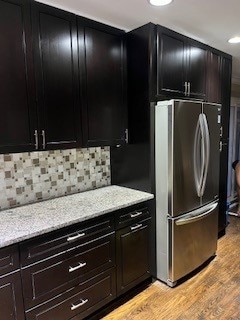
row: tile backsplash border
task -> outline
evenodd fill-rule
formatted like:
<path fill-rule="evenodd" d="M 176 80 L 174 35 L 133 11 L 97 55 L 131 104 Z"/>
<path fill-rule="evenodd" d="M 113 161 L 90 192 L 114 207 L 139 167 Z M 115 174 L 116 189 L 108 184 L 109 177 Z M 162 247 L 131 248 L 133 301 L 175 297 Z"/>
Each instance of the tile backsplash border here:
<path fill-rule="evenodd" d="M 44 151 L 7 154 L 0 154 L 0 210 L 44 200 L 110 185 L 111 184 L 110 165 L 110 147 L 90 147 L 90 148 Z"/>

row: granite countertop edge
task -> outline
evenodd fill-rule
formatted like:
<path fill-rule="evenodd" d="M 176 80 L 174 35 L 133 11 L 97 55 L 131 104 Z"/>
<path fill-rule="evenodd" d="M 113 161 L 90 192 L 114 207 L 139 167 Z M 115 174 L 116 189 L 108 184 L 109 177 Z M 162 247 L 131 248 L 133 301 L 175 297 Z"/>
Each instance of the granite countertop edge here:
<path fill-rule="evenodd" d="M 150 200 L 154 198 L 153 194 L 129 188 L 116 186 L 109 186 L 92 190 L 76 194 L 69 195 L 59 198 L 51 199 L 40 202 L 2 211 L 0 211 L 1 222 L 0 227 L 0 248 L 6 247 L 39 236 L 82 222 L 122 209 L 143 202 Z M 70 199 L 78 198 L 79 194 L 81 198 L 88 196 L 92 193 L 93 195 L 98 193 L 99 191 L 104 193 L 106 190 L 111 197 L 111 190 L 114 197 L 114 192 L 117 192 L 119 197 L 121 197 L 121 192 L 123 195 L 130 194 L 132 198 L 128 200 L 124 199 L 113 205 L 111 204 L 103 208 L 98 211 L 97 208 L 80 216 L 63 221 L 59 221 L 59 223 L 40 227 L 36 230 L 31 230 L 31 227 L 26 228 L 26 231 L 22 231 L 22 234 L 18 235 L 17 232 L 21 232 L 22 225 L 24 225 L 24 219 L 26 218 L 23 214 L 21 217 L 21 212 L 29 212 L 31 208 L 43 206 L 44 207 L 49 205 L 58 201 L 65 201 L 67 207 L 69 199 L 71 205 Z M 8 229 L 7 223 L 12 213 L 16 215 L 19 214 L 18 221 L 18 226 L 15 225 L 15 229 L 11 230 L 11 222 Z M 13 231 L 13 235 L 8 238 L 7 233 Z M 31 219 L 31 215 L 28 214 L 26 221 Z M 57 207 L 55 211 L 59 211 Z M 80 207 L 77 211 L 81 211 Z M 33 221 L 34 217 L 32 217 Z"/>

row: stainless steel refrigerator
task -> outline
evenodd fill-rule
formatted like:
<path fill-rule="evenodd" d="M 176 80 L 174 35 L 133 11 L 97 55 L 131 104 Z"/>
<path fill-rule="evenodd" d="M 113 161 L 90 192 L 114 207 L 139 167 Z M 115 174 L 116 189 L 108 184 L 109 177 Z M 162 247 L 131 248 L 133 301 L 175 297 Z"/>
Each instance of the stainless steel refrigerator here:
<path fill-rule="evenodd" d="M 155 176 L 156 200 L 156 244 L 157 278 L 165 282 L 170 286 L 174 286 L 177 281 L 194 270 L 216 253 L 218 232 L 218 198 L 219 176 L 219 161 L 221 144 L 220 140 L 221 132 L 220 124 L 221 105 L 192 101 L 170 100 L 158 102 L 155 108 Z"/>

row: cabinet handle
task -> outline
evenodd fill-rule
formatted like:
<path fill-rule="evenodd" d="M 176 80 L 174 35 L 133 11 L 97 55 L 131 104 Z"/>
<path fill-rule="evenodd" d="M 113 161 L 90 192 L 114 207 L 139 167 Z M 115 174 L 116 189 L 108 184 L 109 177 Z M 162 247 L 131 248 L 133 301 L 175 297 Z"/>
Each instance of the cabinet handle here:
<path fill-rule="evenodd" d="M 143 212 L 141 211 L 138 212 L 137 210 L 135 213 L 131 213 L 130 216 L 132 218 L 134 218 L 143 214 Z"/>
<path fill-rule="evenodd" d="M 73 241 L 86 235 L 84 234 L 86 233 L 82 233 L 78 234 L 74 236 L 69 236 L 67 239 L 68 242 Z"/>
<path fill-rule="evenodd" d="M 137 224 L 137 225 L 130 227 L 131 231 L 135 230 L 143 226 L 141 225 L 143 224 Z"/>
<path fill-rule="evenodd" d="M 36 130 L 34 131 L 35 143 L 35 148 L 37 151 L 38 147 L 38 131 Z"/>
<path fill-rule="evenodd" d="M 188 82 L 188 96 L 190 96 L 190 82 Z"/>
<path fill-rule="evenodd" d="M 220 137 L 224 136 L 223 135 L 223 127 L 221 125 L 220 130 Z"/>
<path fill-rule="evenodd" d="M 125 143 L 128 144 L 129 142 L 129 134 L 128 129 L 125 129 Z"/>
<path fill-rule="evenodd" d="M 184 85 L 185 91 L 184 90 L 184 95 L 187 96 L 188 84 L 189 83 L 185 81 Z"/>
<path fill-rule="evenodd" d="M 42 140 L 43 138 L 42 146 L 44 150 L 46 147 L 46 143 L 45 134 L 45 130 L 42 130 Z"/>
<path fill-rule="evenodd" d="M 90 300 L 87 299 L 83 300 L 82 298 L 80 303 L 76 305 L 72 304 L 71 309 L 72 311 L 82 306 L 88 302 Z"/>
<path fill-rule="evenodd" d="M 222 141 L 220 141 L 219 146 L 219 151 L 222 152 Z"/>
<path fill-rule="evenodd" d="M 87 263 L 86 262 L 82 263 L 78 262 L 80 263 L 76 266 L 74 267 L 69 266 L 69 273 L 73 272 L 87 265 Z"/>

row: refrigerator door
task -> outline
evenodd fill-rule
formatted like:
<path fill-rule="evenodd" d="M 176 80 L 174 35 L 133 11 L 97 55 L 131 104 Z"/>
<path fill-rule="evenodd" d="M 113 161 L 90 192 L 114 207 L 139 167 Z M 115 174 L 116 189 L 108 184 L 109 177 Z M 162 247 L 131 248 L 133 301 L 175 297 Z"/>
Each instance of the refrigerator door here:
<path fill-rule="evenodd" d="M 174 217 L 186 212 L 191 211 L 200 206 L 200 199 L 198 195 L 198 189 L 196 179 L 196 169 L 200 172 L 201 170 L 201 160 L 198 164 L 199 168 L 196 168 L 196 163 L 194 160 L 194 155 L 196 144 L 196 135 L 199 125 L 199 115 L 201 114 L 202 104 L 198 102 L 186 101 L 179 101 L 175 100 L 171 111 L 172 127 L 172 133 L 169 134 L 169 138 L 171 142 L 172 150 L 170 150 L 169 167 L 168 175 L 171 180 L 170 187 L 170 197 L 169 214 Z"/>
<path fill-rule="evenodd" d="M 203 181 L 202 188 L 202 197 L 201 201 L 202 205 L 204 205 L 218 199 L 219 181 L 219 172 L 220 150 L 220 134 L 221 112 L 221 106 L 216 104 L 212 104 L 204 103 L 203 106 L 203 115 L 205 115 L 205 127 L 206 141 L 206 145 L 209 143 L 209 146 L 206 147 L 206 160 L 208 156 L 208 165 L 206 169 Z"/>
<path fill-rule="evenodd" d="M 217 241 L 218 229 L 217 225 L 218 213 L 218 203 L 214 202 L 182 216 L 174 219 L 169 219 L 169 231 L 170 235 L 169 254 L 169 279 L 166 280 L 169 286 L 174 286 L 177 280 L 178 280 L 192 271 L 202 264 L 209 258 L 215 254 L 217 247 Z"/>

